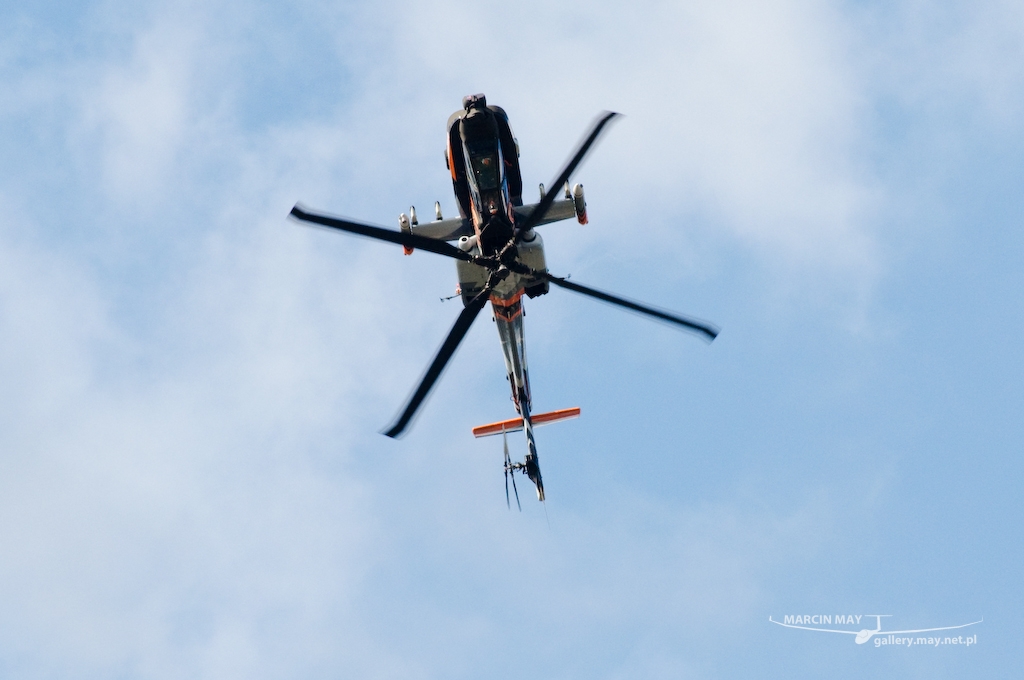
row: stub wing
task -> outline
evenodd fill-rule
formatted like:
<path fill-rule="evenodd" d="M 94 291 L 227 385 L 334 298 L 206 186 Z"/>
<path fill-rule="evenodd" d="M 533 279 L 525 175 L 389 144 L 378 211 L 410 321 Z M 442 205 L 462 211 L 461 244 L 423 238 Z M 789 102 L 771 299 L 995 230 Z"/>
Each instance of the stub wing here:
<path fill-rule="evenodd" d="M 448 241 L 458 240 L 461 236 L 472 236 L 475 232 L 471 220 L 464 218 L 449 219 L 428 221 L 409 226 L 413 234 Z M 577 217 L 575 202 L 571 199 L 565 200 L 556 200 L 537 224 L 541 225 Z M 521 220 L 526 217 L 537 205 L 531 204 L 513 208 Z"/>
<path fill-rule="evenodd" d="M 501 434 L 505 432 L 513 432 L 520 431 L 524 428 L 523 419 L 519 417 L 475 427 L 471 430 L 476 438 Z M 545 413 L 531 414 L 532 425 L 537 426 L 579 417 L 581 412 L 579 406 Z"/>
<path fill-rule="evenodd" d="M 411 225 L 411 231 L 415 234 L 446 241 L 458 240 L 461 236 L 471 236 L 475 233 L 471 220 L 462 218 L 438 220 Z"/>
<path fill-rule="evenodd" d="M 555 200 L 548 209 L 544 216 L 538 220 L 534 226 L 536 226 L 577 217 L 576 204 L 571 198 L 564 200 Z M 514 210 L 520 219 L 524 218 L 532 212 L 537 206 L 537 203 L 515 207 Z"/>

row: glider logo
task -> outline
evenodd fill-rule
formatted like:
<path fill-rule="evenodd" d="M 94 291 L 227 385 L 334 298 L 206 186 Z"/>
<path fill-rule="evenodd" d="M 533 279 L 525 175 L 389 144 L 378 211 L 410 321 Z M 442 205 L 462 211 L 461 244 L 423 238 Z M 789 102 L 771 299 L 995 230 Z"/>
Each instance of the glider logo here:
<path fill-rule="evenodd" d="M 854 642 L 860 646 L 873 638 L 876 647 L 887 645 L 922 646 L 959 645 L 970 646 L 977 643 L 977 636 L 934 636 L 900 637 L 914 633 L 927 633 L 965 628 L 982 622 L 982 620 L 959 625 L 918 629 L 896 630 L 882 630 L 882 618 L 892 615 L 786 615 L 781 622 L 769 617 L 770 622 L 783 627 L 821 632 L 855 635 Z M 875 628 L 862 628 L 858 630 L 845 630 L 820 627 L 826 625 L 860 625 L 862 618 L 866 619 L 875 618 Z"/>

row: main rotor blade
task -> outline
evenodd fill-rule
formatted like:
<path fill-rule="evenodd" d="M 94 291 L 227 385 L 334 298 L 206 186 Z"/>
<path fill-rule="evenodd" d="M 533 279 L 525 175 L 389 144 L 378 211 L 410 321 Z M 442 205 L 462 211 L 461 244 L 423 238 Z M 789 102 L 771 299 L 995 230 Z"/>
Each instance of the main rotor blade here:
<path fill-rule="evenodd" d="M 549 190 L 517 229 L 517 234 L 524 233 L 533 227 L 547 212 L 557 197 L 559 192 L 593 145 L 609 122 L 622 114 L 614 112 L 605 111 L 596 118 L 591 125 L 590 131 L 581 142 L 553 183 L 549 185 Z"/>
<path fill-rule="evenodd" d="M 546 272 L 534 272 L 534 274 L 546 279 L 555 285 L 616 305 L 681 326 L 700 335 L 709 343 L 715 339 L 720 331 L 718 327 L 708 322 L 664 311 L 601 291 L 554 276 Z"/>
<path fill-rule="evenodd" d="M 463 309 L 445 340 L 438 351 L 429 367 L 401 413 L 383 433 L 387 436 L 396 438 L 402 434 L 438 379 L 479 313 L 483 308 L 489 298 L 489 288 L 479 294 Z"/>
<path fill-rule="evenodd" d="M 415 234 L 392 230 L 334 217 L 308 212 L 296 204 L 289 214 L 296 219 L 360 235 L 427 251 L 461 260 L 469 261 L 473 259 L 471 255 L 444 241 Z"/>

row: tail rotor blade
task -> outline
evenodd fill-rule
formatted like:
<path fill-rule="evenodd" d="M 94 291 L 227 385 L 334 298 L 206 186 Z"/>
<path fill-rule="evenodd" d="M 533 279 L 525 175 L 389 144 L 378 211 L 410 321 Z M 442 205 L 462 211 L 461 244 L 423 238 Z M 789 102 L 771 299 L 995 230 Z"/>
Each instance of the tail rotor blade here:
<path fill-rule="evenodd" d="M 471 261 L 474 257 L 443 240 L 431 238 L 416 234 L 392 230 L 335 217 L 308 212 L 296 204 L 289 215 L 298 220 L 359 235 L 402 245 L 411 248 L 415 248 L 460 260 Z"/>
<path fill-rule="evenodd" d="M 507 435 L 503 428 L 502 432 L 504 443 L 504 465 L 505 487 L 507 507 L 510 509 L 510 502 L 508 480 L 510 472 L 510 459 L 507 442 Z"/>
<path fill-rule="evenodd" d="M 486 289 L 479 294 L 463 309 L 448 335 L 436 354 L 431 364 L 400 414 L 383 433 L 387 436 L 396 438 L 402 434 L 440 376 L 479 313 L 489 299 L 489 290 Z"/>
<path fill-rule="evenodd" d="M 508 447 L 506 430 L 502 430 L 503 437 L 505 480 L 506 500 L 509 507 L 508 482 L 510 476 L 517 501 L 517 507 L 521 513 L 521 506 L 516 486 L 514 474 L 515 469 L 512 465 Z"/>
<path fill-rule="evenodd" d="M 524 233 L 533 227 L 546 213 L 558 196 L 558 191 L 568 180 L 570 176 L 580 164 L 586 155 L 609 123 L 622 114 L 605 111 L 594 120 L 588 133 L 580 143 L 555 180 L 550 184 L 551 190 L 544 195 L 534 209 L 517 228 L 517 234 Z"/>
<path fill-rule="evenodd" d="M 521 513 L 521 506 L 515 481 L 514 472 L 511 472 L 512 484 L 514 493 L 517 500 L 517 508 Z"/>
<path fill-rule="evenodd" d="M 505 481 L 506 501 L 508 509 L 510 509 L 510 499 L 508 481 L 509 474 L 509 470 L 507 466 L 506 466 L 504 471 Z"/>

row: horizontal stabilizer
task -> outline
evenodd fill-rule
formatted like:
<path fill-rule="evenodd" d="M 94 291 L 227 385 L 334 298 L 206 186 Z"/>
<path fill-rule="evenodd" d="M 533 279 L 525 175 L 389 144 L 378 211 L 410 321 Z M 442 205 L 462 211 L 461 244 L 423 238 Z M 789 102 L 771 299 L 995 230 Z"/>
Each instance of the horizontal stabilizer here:
<path fill-rule="evenodd" d="M 523 430 L 523 419 L 520 417 L 497 422 L 472 428 L 473 434 L 476 438 L 500 434 L 504 432 L 514 432 Z M 539 414 L 533 414 L 531 420 L 534 426 L 542 425 L 562 420 L 580 417 L 581 410 L 578 406 Z"/>

